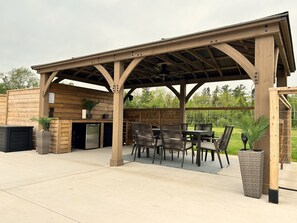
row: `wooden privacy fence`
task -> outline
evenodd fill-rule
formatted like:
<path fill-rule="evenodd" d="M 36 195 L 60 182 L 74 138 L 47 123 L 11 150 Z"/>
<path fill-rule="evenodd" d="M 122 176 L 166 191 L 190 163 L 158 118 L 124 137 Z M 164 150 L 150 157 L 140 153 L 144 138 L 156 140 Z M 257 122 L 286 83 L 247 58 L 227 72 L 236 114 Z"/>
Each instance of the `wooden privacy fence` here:
<path fill-rule="evenodd" d="M 5 94 L 0 94 L 0 125 L 4 125 L 6 124 L 6 120 L 7 106 L 6 107 L 7 103 L 7 95 Z"/>
<path fill-rule="evenodd" d="M 35 88 L 31 89 L 25 89 L 9 90 L 6 95 L 0 95 L 0 123 L 3 125 L 13 125 L 32 126 L 36 127 L 37 123 L 30 120 L 33 116 L 38 117 L 39 113 L 39 88 Z"/>

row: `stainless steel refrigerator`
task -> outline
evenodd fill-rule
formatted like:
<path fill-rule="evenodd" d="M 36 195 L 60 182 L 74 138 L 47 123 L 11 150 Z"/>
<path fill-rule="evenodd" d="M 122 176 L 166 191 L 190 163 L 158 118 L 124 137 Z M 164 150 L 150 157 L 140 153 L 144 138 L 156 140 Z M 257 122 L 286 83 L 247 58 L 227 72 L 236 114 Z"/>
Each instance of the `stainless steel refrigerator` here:
<path fill-rule="evenodd" d="M 85 149 L 99 148 L 99 140 L 100 124 L 86 124 L 86 132 Z"/>

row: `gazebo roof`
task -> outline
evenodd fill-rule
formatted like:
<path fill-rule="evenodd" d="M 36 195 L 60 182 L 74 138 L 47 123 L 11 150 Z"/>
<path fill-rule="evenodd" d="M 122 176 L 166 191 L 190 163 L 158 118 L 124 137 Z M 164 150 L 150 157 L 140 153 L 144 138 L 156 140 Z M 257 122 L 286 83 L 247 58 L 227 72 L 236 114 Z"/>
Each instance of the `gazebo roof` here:
<path fill-rule="evenodd" d="M 201 83 L 221 81 L 250 79 L 248 73 L 232 58 L 220 50 L 221 44 L 226 43 L 240 53 L 252 64 L 254 64 L 255 58 L 255 39 L 262 36 L 273 35 L 275 40 L 275 45 L 279 50 L 277 73 L 281 72 L 287 75 L 295 71 L 295 64 L 289 20 L 288 12 L 282 13 L 251 21 L 223 27 L 202 32 L 195 33 L 148 43 L 75 58 L 46 64 L 32 66 L 32 69 L 36 70 L 40 73 L 48 73 L 59 71 L 54 82 L 59 82 L 64 79 L 73 80 L 109 87 L 108 83 L 104 77 L 95 66 L 100 64 L 113 76 L 114 61 L 125 61 L 125 68 L 134 58 L 141 57 L 145 57 L 130 74 L 125 83 L 124 88 L 130 88 L 160 86 L 184 83 Z"/>

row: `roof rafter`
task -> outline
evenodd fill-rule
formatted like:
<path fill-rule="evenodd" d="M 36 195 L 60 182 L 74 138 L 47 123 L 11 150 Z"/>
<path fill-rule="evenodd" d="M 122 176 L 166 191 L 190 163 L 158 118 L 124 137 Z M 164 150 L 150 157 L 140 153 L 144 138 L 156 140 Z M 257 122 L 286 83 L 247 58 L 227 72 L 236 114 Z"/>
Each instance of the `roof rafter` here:
<path fill-rule="evenodd" d="M 216 67 L 216 68 L 218 71 L 221 77 L 223 77 L 223 73 L 214 55 L 211 49 L 209 49 L 211 48 L 207 46 L 206 48 Z"/>

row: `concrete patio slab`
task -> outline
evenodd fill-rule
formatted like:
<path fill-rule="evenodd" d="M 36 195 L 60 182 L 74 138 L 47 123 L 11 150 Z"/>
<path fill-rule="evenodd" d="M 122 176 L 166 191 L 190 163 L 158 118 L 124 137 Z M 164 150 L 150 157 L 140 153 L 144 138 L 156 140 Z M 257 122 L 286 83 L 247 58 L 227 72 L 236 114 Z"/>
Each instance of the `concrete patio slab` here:
<path fill-rule="evenodd" d="M 93 150 L 78 150 L 71 153 L 58 155 L 54 154 L 39 155 L 34 151 L 29 151 L 10 153 L 0 153 L 0 172 L 1 176 L 0 183 L 0 208 L 1 222 L 68 222 L 177 222 L 292 222 L 296 222 L 297 216 L 297 201 L 296 192 L 280 190 L 280 205 L 267 203 L 268 198 L 264 195 L 259 199 L 248 198 L 243 195 L 241 180 L 237 162 L 215 174 L 170 167 L 157 164 L 146 164 L 138 162 L 128 162 L 119 167 L 109 167 L 109 161 L 111 152 L 110 148 Z M 123 154 L 129 154 L 130 148 L 124 148 Z"/>

